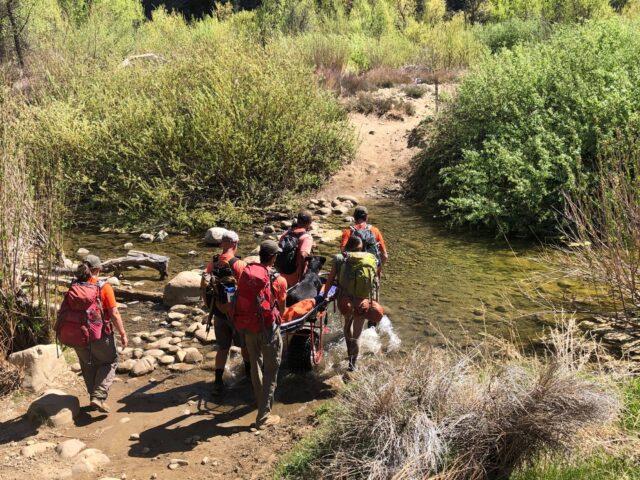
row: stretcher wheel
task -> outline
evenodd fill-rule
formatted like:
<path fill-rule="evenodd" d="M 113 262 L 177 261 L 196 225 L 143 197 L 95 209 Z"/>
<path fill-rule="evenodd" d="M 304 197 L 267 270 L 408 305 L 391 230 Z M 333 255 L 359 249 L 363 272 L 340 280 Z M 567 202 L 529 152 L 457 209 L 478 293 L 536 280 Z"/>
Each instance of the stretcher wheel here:
<path fill-rule="evenodd" d="M 311 331 L 308 329 L 302 329 L 292 336 L 288 348 L 288 357 L 289 367 L 292 371 L 301 373 L 309 371 L 322 360 L 323 354 L 319 336 L 314 335 L 312 343 Z"/>

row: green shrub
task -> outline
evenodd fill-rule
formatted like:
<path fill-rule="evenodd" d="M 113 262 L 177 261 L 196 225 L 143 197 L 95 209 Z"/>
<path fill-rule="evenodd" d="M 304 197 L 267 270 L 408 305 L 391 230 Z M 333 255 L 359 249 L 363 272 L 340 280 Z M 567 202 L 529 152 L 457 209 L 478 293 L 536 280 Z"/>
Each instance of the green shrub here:
<path fill-rule="evenodd" d="M 181 228 L 198 228 L 215 220 L 231 223 L 244 220 L 242 207 L 266 205 L 311 188 L 315 188 L 353 152 L 353 140 L 346 114 L 329 93 L 322 90 L 297 55 L 274 55 L 273 49 L 247 45 L 229 34 L 229 26 L 210 19 L 188 27 L 180 17 L 159 13 L 158 21 L 144 25 L 134 45 L 164 47 L 156 50 L 166 56 L 166 62 L 139 61 L 126 68 L 112 61 L 90 67 L 83 76 L 77 73 L 85 67 L 64 59 L 76 69 L 58 88 L 56 78 L 22 112 L 19 122 L 20 140 L 34 161 L 60 164 L 64 167 L 68 198 L 78 217 L 125 226 L 168 224 Z"/>
<path fill-rule="evenodd" d="M 404 86 L 403 91 L 408 97 L 412 98 L 417 99 L 421 98 L 427 93 L 425 88 L 423 86 L 417 85 L 409 85 L 405 87 Z"/>
<path fill-rule="evenodd" d="M 618 20 L 589 23 L 583 26 L 562 30 L 547 43 L 505 51 L 483 61 L 464 79 L 450 109 L 437 124 L 433 139 L 421 155 L 416 177 L 418 189 L 424 198 L 441 200 L 442 211 L 455 225 L 470 224 L 516 233 L 549 232 L 555 229 L 563 209 L 563 194 L 572 192 L 594 168 L 601 141 L 636 118 L 640 107 L 640 34 L 635 24 Z"/>
<path fill-rule="evenodd" d="M 516 18 L 511 18 L 504 21 L 482 25 L 475 28 L 474 32 L 478 39 L 494 53 L 502 48 L 511 48 L 517 45 L 532 42 L 538 42 L 546 40 L 551 35 L 551 27 L 548 23 L 538 20 L 523 20 Z"/>

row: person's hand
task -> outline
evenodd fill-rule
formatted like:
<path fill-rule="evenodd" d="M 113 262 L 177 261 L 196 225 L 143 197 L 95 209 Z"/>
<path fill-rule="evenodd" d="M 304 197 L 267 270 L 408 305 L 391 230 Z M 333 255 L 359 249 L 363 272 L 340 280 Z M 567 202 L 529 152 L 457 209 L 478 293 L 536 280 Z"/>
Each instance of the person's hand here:
<path fill-rule="evenodd" d="M 121 332 L 120 335 L 120 342 L 123 348 L 126 348 L 128 345 L 128 338 L 126 332 Z"/>

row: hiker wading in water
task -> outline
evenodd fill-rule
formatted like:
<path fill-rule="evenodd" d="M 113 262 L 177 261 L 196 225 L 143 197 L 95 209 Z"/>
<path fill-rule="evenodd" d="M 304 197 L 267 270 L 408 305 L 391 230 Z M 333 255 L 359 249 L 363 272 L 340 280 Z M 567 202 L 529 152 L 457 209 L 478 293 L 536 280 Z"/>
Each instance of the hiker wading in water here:
<path fill-rule="evenodd" d="M 312 221 L 312 215 L 310 211 L 303 210 L 298 213 L 295 227 L 286 231 L 280 236 L 278 245 L 282 251 L 278 256 L 276 260 L 275 267 L 282 276 L 287 281 L 287 285 L 291 287 L 298 283 L 306 271 L 307 265 L 306 258 L 311 255 L 313 244 L 313 238 L 308 232 L 311 227 Z"/>
<path fill-rule="evenodd" d="M 82 374 L 90 399 L 90 408 L 107 414 L 111 411 L 106 402 L 109 389 L 115 377 L 117 364 L 117 353 L 114 329 L 118 332 L 122 346 L 127 348 L 128 340 L 118 309 L 112 285 L 98 280 L 101 269 L 101 261 L 96 255 L 87 255 L 75 273 L 76 279 L 63 299 L 55 329 L 61 342 L 74 348 L 79 359 Z"/>
<path fill-rule="evenodd" d="M 252 384 L 258 407 L 255 425 L 259 430 L 280 422 L 280 417 L 271 413 L 277 381 L 277 375 L 281 361 L 283 344 L 280 329 L 281 317 L 285 307 L 287 291 L 287 281 L 272 268 L 281 249 L 275 241 L 266 240 L 261 243 L 259 253 L 260 263 L 248 265 L 239 280 L 233 317 L 236 328 L 243 334 L 245 343 L 250 359 Z"/>
<path fill-rule="evenodd" d="M 355 235 L 348 239 L 343 253 L 334 257 L 332 268 L 327 280 L 324 297 L 328 295 L 328 287 L 336 283 L 338 287 L 337 300 L 339 309 L 344 318 L 344 333 L 348 356 L 348 370 L 353 371 L 356 367 L 356 363 L 359 353 L 359 339 L 363 331 L 365 319 L 372 324 L 377 324 L 382 318 L 384 314 L 382 306 L 373 298 L 377 273 L 377 263 L 374 255 L 363 251 L 363 240 Z"/>
<path fill-rule="evenodd" d="M 232 343 L 241 348 L 247 378 L 250 374 L 250 366 L 248 353 L 244 345 L 242 337 L 233 325 L 232 309 L 237 283 L 247 264 L 236 256 L 239 239 L 238 234 L 233 231 L 228 231 L 223 234 L 221 241 L 221 253 L 214 256 L 207 266 L 201 281 L 201 289 L 203 300 L 209 311 L 209 325 L 213 317 L 213 325 L 218 347 L 215 360 L 215 378 L 213 386 L 213 394 L 218 395 L 224 391 L 223 374 Z"/>

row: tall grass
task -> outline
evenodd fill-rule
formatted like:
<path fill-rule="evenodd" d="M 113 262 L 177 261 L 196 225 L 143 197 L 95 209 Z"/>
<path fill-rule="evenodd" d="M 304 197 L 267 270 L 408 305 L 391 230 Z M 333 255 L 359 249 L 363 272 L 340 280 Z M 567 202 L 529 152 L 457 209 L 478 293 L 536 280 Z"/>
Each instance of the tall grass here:
<path fill-rule="evenodd" d="M 603 371 L 590 368 L 588 360 L 596 350 L 594 345 L 577 337 L 575 329 L 557 330 L 553 333 L 554 345 L 546 358 L 527 358 L 516 356 L 501 356 L 496 348 L 480 348 L 467 352 L 449 351 L 420 348 L 403 358 L 377 361 L 353 377 L 321 420 L 321 425 L 314 435 L 281 464 L 276 474 L 288 478 L 327 478 L 407 479 L 422 478 L 459 479 L 491 479 L 508 478 L 516 469 L 546 452 L 569 452 L 589 438 L 596 444 L 606 440 L 606 433 L 594 434 L 594 429 L 613 429 L 621 407 L 619 392 Z"/>
<path fill-rule="evenodd" d="M 60 229 L 60 210 L 59 193 L 55 182 L 56 170 L 50 170 L 51 165 L 45 164 L 38 165 L 30 162 L 16 144 L 11 131 L 15 127 L 6 105 L 2 104 L 0 108 L 2 123 L 0 127 L 0 358 L 13 351 L 28 347 L 50 338 L 52 296 L 49 287 L 49 273 L 56 260 Z"/>

